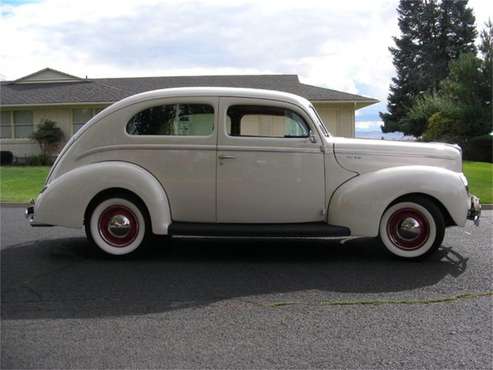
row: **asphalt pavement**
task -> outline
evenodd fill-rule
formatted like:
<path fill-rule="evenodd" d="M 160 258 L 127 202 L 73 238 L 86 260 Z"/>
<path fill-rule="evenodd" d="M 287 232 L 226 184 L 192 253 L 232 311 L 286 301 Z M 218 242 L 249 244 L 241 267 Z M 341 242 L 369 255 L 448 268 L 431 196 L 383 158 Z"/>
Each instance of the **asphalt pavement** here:
<path fill-rule="evenodd" d="M 31 228 L 25 221 L 22 208 L 1 207 L 1 368 L 297 368 L 493 368 L 493 301 L 492 211 L 484 211 L 481 227 L 450 228 L 439 252 L 430 259 L 417 264 L 392 259 L 370 239 L 355 240 L 344 244 L 320 239 L 255 239 L 199 238 L 158 240 L 134 256 L 113 259 L 89 248 L 82 231 L 57 228 Z"/>

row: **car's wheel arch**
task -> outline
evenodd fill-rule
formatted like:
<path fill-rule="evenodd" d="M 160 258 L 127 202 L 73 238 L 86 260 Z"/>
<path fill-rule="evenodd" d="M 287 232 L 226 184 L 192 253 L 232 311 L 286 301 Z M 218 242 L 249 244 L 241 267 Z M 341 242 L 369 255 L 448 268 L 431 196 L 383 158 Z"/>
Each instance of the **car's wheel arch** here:
<path fill-rule="evenodd" d="M 353 236 L 360 236 L 377 237 L 379 230 L 380 220 L 387 208 L 399 200 L 415 196 L 420 196 L 433 201 L 440 209 L 448 226 L 456 225 L 463 226 L 466 220 L 468 205 L 468 195 L 464 184 L 457 173 L 444 169 L 425 166 L 405 166 L 385 169 L 358 175 L 340 186 L 332 195 L 328 208 L 328 223 L 349 227 Z"/>
<path fill-rule="evenodd" d="M 411 193 L 408 193 L 400 196 L 395 199 L 389 203 L 385 209 L 386 210 L 393 205 L 405 201 L 412 201 L 416 199 L 427 199 L 434 203 L 439 209 L 444 218 L 446 226 L 456 226 L 456 223 L 445 206 L 440 200 L 433 196 L 425 193 L 415 192 Z"/>
<path fill-rule="evenodd" d="M 166 235 L 168 227 L 171 222 L 171 206 L 165 190 L 160 182 L 149 172 L 145 169 L 132 163 L 117 161 L 108 161 L 89 164 L 79 167 L 67 172 L 50 182 L 37 199 L 35 206 L 35 214 L 36 222 L 47 224 L 77 228 L 83 226 L 88 207 L 99 198 L 115 192 L 122 192 L 138 198 L 144 205 L 149 215 L 153 234 Z"/>
<path fill-rule="evenodd" d="M 139 195 L 134 192 L 124 188 L 118 187 L 113 187 L 102 190 L 93 196 L 89 202 L 84 213 L 84 217 L 83 221 L 84 225 L 85 225 L 95 207 L 103 201 L 112 198 L 124 198 L 133 201 L 136 205 L 140 206 L 148 220 L 150 221 L 151 217 L 147 206 L 143 200 Z"/>

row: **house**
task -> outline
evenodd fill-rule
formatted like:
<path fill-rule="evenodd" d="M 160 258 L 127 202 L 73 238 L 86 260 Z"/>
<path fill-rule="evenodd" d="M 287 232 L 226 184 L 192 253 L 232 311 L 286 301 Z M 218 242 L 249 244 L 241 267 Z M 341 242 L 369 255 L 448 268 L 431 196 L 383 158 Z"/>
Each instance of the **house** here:
<path fill-rule="evenodd" d="M 13 81 L 1 81 L 0 86 L 0 140 L 1 150 L 11 151 L 16 157 L 25 157 L 39 153 L 39 146 L 29 138 L 36 126 L 45 119 L 54 120 L 63 131 L 66 141 L 71 136 L 96 113 L 118 100 L 134 94 L 150 90 L 175 87 L 203 86 L 239 87 L 267 89 L 289 92 L 305 97 L 312 102 L 331 133 L 337 136 L 355 137 L 355 110 L 374 104 L 377 100 L 357 95 L 301 83 L 296 75 L 232 75 L 210 76 L 152 77 L 114 78 L 82 78 L 49 68 L 46 68 Z"/>

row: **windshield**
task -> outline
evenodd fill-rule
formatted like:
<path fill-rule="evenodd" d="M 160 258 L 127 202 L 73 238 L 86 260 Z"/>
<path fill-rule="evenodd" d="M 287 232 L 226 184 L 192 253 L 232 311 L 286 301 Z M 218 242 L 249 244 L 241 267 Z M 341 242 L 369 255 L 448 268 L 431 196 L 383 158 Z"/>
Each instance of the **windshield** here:
<path fill-rule="evenodd" d="M 317 111 L 313 106 L 314 105 L 310 105 L 311 110 L 312 110 L 317 118 L 319 126 L 321 130 L 326 137 L 330 137 L 331 136 L 325 125 L 323 121 L 319 115 Z"/>

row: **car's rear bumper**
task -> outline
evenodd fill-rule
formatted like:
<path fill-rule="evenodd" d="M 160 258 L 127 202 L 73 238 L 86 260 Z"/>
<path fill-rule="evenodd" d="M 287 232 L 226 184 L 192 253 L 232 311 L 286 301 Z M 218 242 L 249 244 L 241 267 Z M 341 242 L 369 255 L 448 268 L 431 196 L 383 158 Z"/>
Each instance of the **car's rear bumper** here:
<path fill-rule="evenodd" d="M 468 211 L 467 218 L 468 219 L 474 221 L 475 225 L 478 226 L 479 224 L 479 220 L 481 213 L 481 207 L 480 200 L 477 196 L 471 195 L 470 200 L 470 207 Z"/>
<path fill-rule="evenodd" d="M 28 206 L 25 210 L 25 215 L 26 219 L 27 219 L 31 222 L 33 220 L 34 214 L 34 206 Z"/>
<path fill-rule="evenodd" d="M 36 227 L 47 227 L 52 226 L 54 225 L 36 223 L 34 220 L 34 202 L 33 205 L 29 206 L 25 209 L 25 216 L 28 220 L 31 226 Z"/>

